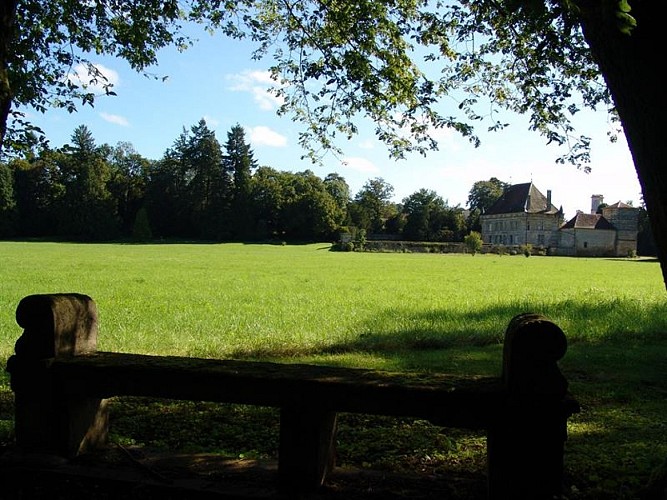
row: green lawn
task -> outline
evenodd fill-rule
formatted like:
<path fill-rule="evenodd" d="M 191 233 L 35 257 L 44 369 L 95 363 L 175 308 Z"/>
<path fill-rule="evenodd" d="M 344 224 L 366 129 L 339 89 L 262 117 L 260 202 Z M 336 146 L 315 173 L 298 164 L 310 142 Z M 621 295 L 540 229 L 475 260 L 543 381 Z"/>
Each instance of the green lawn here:
<path fill-rule="evenodd" d="M 571 347 L 560 364 L 584 410 L 570 420 L 566 459 L 570 485 L 569 498 L 635 498 L 651 472 L 667 455 L 667 362 L 667 297 L 658 262 L 647 260 L 471 255 L 348 253 L 330 252 L 327 244 L 296 245 L 188 244 L 131 245 L 0 242 L 0 361 L 4 364 L 21 332 L 13 317 L 20 298 L 33 293 L 80 292 L 95 298 L 100 314 L 99 349 L 154 354 L 275 359 L 394 369 L 432 370 L 488 374 L 499 373 L 502 336 L 511 317 L 527 310 L 547 315 L 565 331 Z M 477 467 L 483 460 L 483 437 L 454 432 L 448 433 L 411 421 L 409 440 L 399 439 L 395 421 L 362 425 L 365 420 L 350 416 L 351 424 L 342 423 L 341 435 L 354 435 L 356 444 L 341 444 L 342 460 L 359 466 L 440 470 Z M 168 433 L 148 437 L 151 417 L 143 427 L 132 403 L 116 402 L 116 437 L 148 444 L 178 447 Z M 189 438 L 186 447 L 208 448 L 236 454 L 272 454 L 271 439 L 253 438 L 249 430 L 243 441 L 232 445 Z M 378 443 L 377 429 L 386 429 L 386 446 L 404 446 L 408 451 L 370 453 L 368 442 Z M 0 380 L 5 410 L 0 409 L 0 423 L 10 424 L 11 397 L 5 373 Z M 184 405 L 174 404 L 169 414 L 179 415 Z M 263 422 L 265 414 L 254 412 L 252 417 Z M 221 418 L 221 408 L 207 408 Z M 162 406 L 164 428 L 170 428 Z M 373 429 L 366 438 L 359 429 Z M 181 422 L 172 428 L 186 429 Z"/>
<path fill-rule="evenodd" d="M 97 302 L 101 319 L 100 349 L 212 357 L 233 356 L 299 356 L 363 350 L 379 355 L 407 348 L 499 344 L 510 317 L 525 310 L 546 314 L 564 329 L 571 342 L 659 338 L 667 329 L 667 315 L 663 314 L 667 299 L 657 263 L 640 260 L 587 259 L 478 255 L 382 254 L 329 252 L 326 244 L 287 246 L 226 244 L 218 245 L 85 245 L 48 243 L 0 243 L 0 330 L 3 359 L 10 354 L 13 341 L 20 333 L 12 315 L 21 297 L 34 293 L 77 292 L 90 295 Z"/>

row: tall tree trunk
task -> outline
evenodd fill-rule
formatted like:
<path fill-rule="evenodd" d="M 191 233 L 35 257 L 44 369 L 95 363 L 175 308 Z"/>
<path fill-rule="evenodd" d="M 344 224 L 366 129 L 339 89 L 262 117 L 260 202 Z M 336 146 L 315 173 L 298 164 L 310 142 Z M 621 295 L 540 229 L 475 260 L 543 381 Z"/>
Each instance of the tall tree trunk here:
<path fill-rule="evenodd" d="M 619 30 L 614 11 L 603 6 L 614 3 L 597 0 L 582 0 L 582 24 L 584 35 L 604 76 L 618 111 L 642 190 L 656 244 L 664 281 L 667 289 L 667 169 L 665 165 L 667 157 L 667 143 L 664 126 L 667 95 L 664 88 L 664 81 L 658 71 L 664 60 L 664 1 L 638 0 L 630 2 L 632 9 L 631 14 L 637 21 L 637 26 L 629 36 Z"/>
<path fill-rule="evenodd" d="M 7 128 L 7 123 L 11 107 L 13 95 L 9 78 L 8 67 L 11 39 L 14 33 L 13 26 L 16 13 L 17 4 L 17 0 L 0 0 L 0 152 L 2 152 Z"/>

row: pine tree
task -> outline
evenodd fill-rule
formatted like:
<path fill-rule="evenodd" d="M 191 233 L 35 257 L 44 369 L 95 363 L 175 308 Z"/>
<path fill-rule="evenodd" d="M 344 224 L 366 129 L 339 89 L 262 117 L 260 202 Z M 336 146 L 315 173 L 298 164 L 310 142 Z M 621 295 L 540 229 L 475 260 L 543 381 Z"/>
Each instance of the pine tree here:
<path fill-rule="evenodd" d="M 59 166 L 63 176 L 62 180 L 65 187 L 65 192 L 59 215 L 59 227 L 61 235 L 77 239 L 90 240 L 112 239 L 118 236 L 119 224 L 114 204 L 107 184 L 110 178 L 110 171 L 102 149 L 96 146 L 92 133 L 84 124 L 76 128 L 72 136 L 72 145 L 64 146 L 62 159 Z"/>
<path fill-rule="evenodd" d="M 251 185 L 252 174 L 257 165 L 254 159 L 254 154 L 245 139 L 245 131 L 238 123 L 228 132 L 223 161 L 225 171 L 230 172 L 233 178 L 233 192 L 232 211 L 234 215 L 233 233 L 236 238 L 242 239 L 254 236 L 255 230 L 252 214 Z"/>

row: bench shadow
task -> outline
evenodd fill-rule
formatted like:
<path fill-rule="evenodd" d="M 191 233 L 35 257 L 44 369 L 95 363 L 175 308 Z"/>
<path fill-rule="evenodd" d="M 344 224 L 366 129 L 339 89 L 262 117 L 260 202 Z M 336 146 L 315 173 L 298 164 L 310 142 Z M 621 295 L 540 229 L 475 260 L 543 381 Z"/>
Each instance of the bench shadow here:
<path fill-rule="evenodd" d="M 606 301 L 602 299 L 597 303 L 580 303 L 570 300 L 554 303 L 542 308 L 527 308 L 524 304 L 495 306 L 463 312 L 442 309 L 416 313 L 410 309 L 388 309 L 373 317 L 359 322 L 355 330 L 361 333 L 342 342 L 327 343 L 326 339 L 319 345 L 293 349 L 288 352 L 269 346 L 258 346 L 252 350 L 233 351 L 230 357 L 250 359 L 292 360 L 300 358 L 314 359 L 321 356 L 327 364 L 336 362 L 336 356 L 357 353 L 365 353 L 392 361 L 388 365 L 398 370 L 428 368 L 434 370 L 450 371 L 452 367 L 465 361 L 470 363 L 473 370 L 475 364 L 486 365 L 492 361 L 501 362 L 503 341 L 506 328 L 513 317 L 526 312 L 542 314 L 563 329 L 570 345 L 579 344 L 619 343 L 625 345 L 630 342 L 644 342 L 663 339 L 667 337 L 667 316 L 662 305 L 644 306 L 633 300 L 615 298 Z M 635 322 L 631 331 L 625 326 L 619 327 L 619 319 L 641 315 L 648 319 Z M 596 331 L 577 331 L 575 325 L 581 324 L 581 318 L 592 318 L 589 328 Z M 376 325 L 393 325 L 407 325 L 387 331 L 378 330 Z"/>

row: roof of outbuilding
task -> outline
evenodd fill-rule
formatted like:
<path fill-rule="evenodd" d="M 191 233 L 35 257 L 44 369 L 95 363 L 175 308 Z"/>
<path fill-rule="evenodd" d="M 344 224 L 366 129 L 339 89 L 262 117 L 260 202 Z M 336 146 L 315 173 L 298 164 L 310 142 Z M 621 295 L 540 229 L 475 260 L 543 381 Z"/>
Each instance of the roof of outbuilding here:
<path fill-rule="evenodd" d="M 615 229 L 611 223 L 600 214 L 594 214 L 582 213 L 580 212 L 562 226 L 561 229 Z"/>
<path fill-rule="evenodd" d="M 547 202 L 547 198 L 531 183 L 516 184 L 507 188 L 503 194 L 484 214 L 487 215 L 513 213 L 537 213 L 554 214 L 560 211 L 554 205 Z"/>
<path fill-rule="evenodd" d="M 628 204 L 619 201 L 611 205 L 607 205 L 608 208 L 627 208 L 636 209 L 636 207 L 634 207 Z"/>

